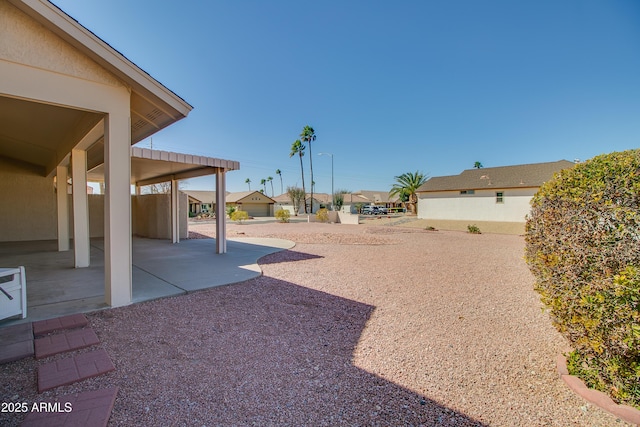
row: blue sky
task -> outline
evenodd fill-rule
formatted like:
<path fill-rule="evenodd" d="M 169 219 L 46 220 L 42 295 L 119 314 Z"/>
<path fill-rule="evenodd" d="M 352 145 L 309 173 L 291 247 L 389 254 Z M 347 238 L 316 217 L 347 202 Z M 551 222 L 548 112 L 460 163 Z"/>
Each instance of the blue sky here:
<path fill-rule="evenodd" d="M 206 1 L 54 0 L 55 4 L 195 107 L 188 117 L 153 136 L 153 148 L 238 160 L 242 169 L 227 174 L 228 191 L 245 191 L 247 177 L 258 190 L 260 179 L 273 176 L 276 195 L 281 191 L 275 169 L 281 169 L 284 185 L 301 185 L 299 158 L 289 158 L 290 146 L 305 125 L 314 126 L 318 138 L 312 146 L 316 192 L 331 191 L 331 158 L 318 152 L 334 154 L 335 188 L 351 190 L 389 190 L 396 175 L 418 170 L 430 176 L 455 175 L 479 161 L 486 167 L 589 158 L 602 153 L 640 147 L 640 2 L 633 0 L 556 0 L 514 1 L 509 0 L 395 1 L 214 0 Z M 214 178 L 189 180 L 186 189 L 213 189 Z M 309 155 L 304 156 L 305 176 L 309 187 Z M 149 139 L 138 145 L 149 147 Z"/>

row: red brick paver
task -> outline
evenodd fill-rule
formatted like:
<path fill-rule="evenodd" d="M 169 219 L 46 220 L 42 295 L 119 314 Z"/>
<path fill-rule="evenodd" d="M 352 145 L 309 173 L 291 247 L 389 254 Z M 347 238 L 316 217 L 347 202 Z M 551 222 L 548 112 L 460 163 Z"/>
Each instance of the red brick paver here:
<path fill-rule="evenodd" d="M 58 400 L 59 405 L 47 409 L 57 409 L 57 412 L 45 411 L 37 412 L 30 412 L 25 419 L 22 426 L 27 427 L 90 426 L 107 426 L 110 415 L 113 408 L 118 389 L 117 386 L 113 388 L 84 392 L 77 395 L 67 396 Z"/>
<path fill-rule="evenodd" d="M 35 322 L 33 322 L 33 335 L 41 335 L 58 330 L 65 329 L 73 329 L 83 327 L 89 323 L 83 314 L 76 314 L 67 316 Z"/>
<path fill-rule="evenodd" d="M 38 370 L 38 392 L 42 392 L 60 386 L 69 384 L 106 373 L 115 369 L 115 368 L 105 349 L 98 350 L 63 359 L 40 366 Z"/>
<path fill-rule="evenodd" d="M 64 352 L 91 346 L 100 342 L 94 331 L 89 328 L 71 331 L 66 333 L 39 338 L 34 341 L 35 349 L 35 358 L 38 359 Z"/>

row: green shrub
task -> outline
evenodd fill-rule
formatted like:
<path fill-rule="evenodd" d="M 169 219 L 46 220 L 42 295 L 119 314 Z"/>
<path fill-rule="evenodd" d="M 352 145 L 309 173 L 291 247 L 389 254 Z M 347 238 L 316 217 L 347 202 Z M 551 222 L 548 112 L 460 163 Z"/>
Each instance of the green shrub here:
<path fill-rule="evenodd" d="M 479 227 L 478 228 L 475 224 L 473 225 L 468 225 L 467 228 L 469 233 L 474 234 L 481 234 Z"/>
<path fill-rule="evenodd" d="M 284 209 L 280 209 L 275 212 L 275 218 L 279 220 L 280 222 L 284 223 L 288 223 L 290 219 L 290 213 L 288 210 Z"/>
<path fill-rule="evenodd" d="M 226 208 L 226 212 L 229 218 L 233 219 L 232 216 L 235 211 L 236 213 L 237 208 L 234 206 L 227 206 Z"/>
<path fill-rule="evenodd" d="M 323 222 L 327 222 L 329 219 L 328 210 L 325 208 L 321 208 L 323 209 L 319 209 L 316 213 L 316 217 L 319 221 Z"/>
<path fill-rule="evenodd" d="M 246 211 L 236 210 L 231 215 L 231 219 L 240 223 L 245 220 L 249 219 L 249 215 Z"/>
<path fill-rule="evenodd" d="M 640 408 L 640 149 L 598 156 L 586 162 L 562 171 L 542 186 L 532 200 L 532 208 L 526 224 L 526 243 L 525 258 L 536 279 L 535 289 L 541 294 L 541 300 L 550 310 L 554 325 L 570 342 L 574 350 L 568 357 L 569 373 L 579 376 L 590 386 L 607 393 L 616 401 Z"/>

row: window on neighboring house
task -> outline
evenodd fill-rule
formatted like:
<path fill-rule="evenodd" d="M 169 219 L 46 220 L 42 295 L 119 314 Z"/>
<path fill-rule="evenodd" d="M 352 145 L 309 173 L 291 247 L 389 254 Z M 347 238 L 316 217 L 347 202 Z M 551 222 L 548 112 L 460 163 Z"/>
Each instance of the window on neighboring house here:
<path fill-rule="evenodd" d="M 496 192 L 496 203 L 503 203 L 504 201 L 504 197 L 503 192 Z"/>
<path fill-rule="evenodd" d="M 461 190 L 460 193 L 461 195 L 468 194 L 475 194 L 475 190 Z"/>

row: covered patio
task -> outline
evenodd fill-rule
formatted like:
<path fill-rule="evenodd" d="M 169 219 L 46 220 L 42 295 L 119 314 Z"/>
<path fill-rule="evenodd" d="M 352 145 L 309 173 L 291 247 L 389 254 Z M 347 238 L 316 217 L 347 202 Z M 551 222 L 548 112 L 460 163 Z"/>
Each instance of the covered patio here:
<path fill-rule="evenodd" d="M 134 238 L 132 242 L 132 302 L 136 303 L 248 280 L 262 273 L 256 261 L 265 255 L 293 247 L 293 242 L 279 239 L 259 239 L 245 238 L 228 240 L 227 253 L 221 256 L 214 256 L 216 239 L 196 239 L 184 240 L 177 246 L 166 240 Z M 19 242 L 0 242 L 0 265 L 25 265 L 27 273 L 27 317 L 23 319 L 9 319 L 0 321 L 0 327 L 23 322 L 41 320 L 68 314 L 86 312 L 108 308 L 104 296 L 104 240 L 100 238 L 91 239 L 91 260 L 89 267 L 80 269 L 73 268 L 73 251 L 57 251 L 57 240 Z"/>

